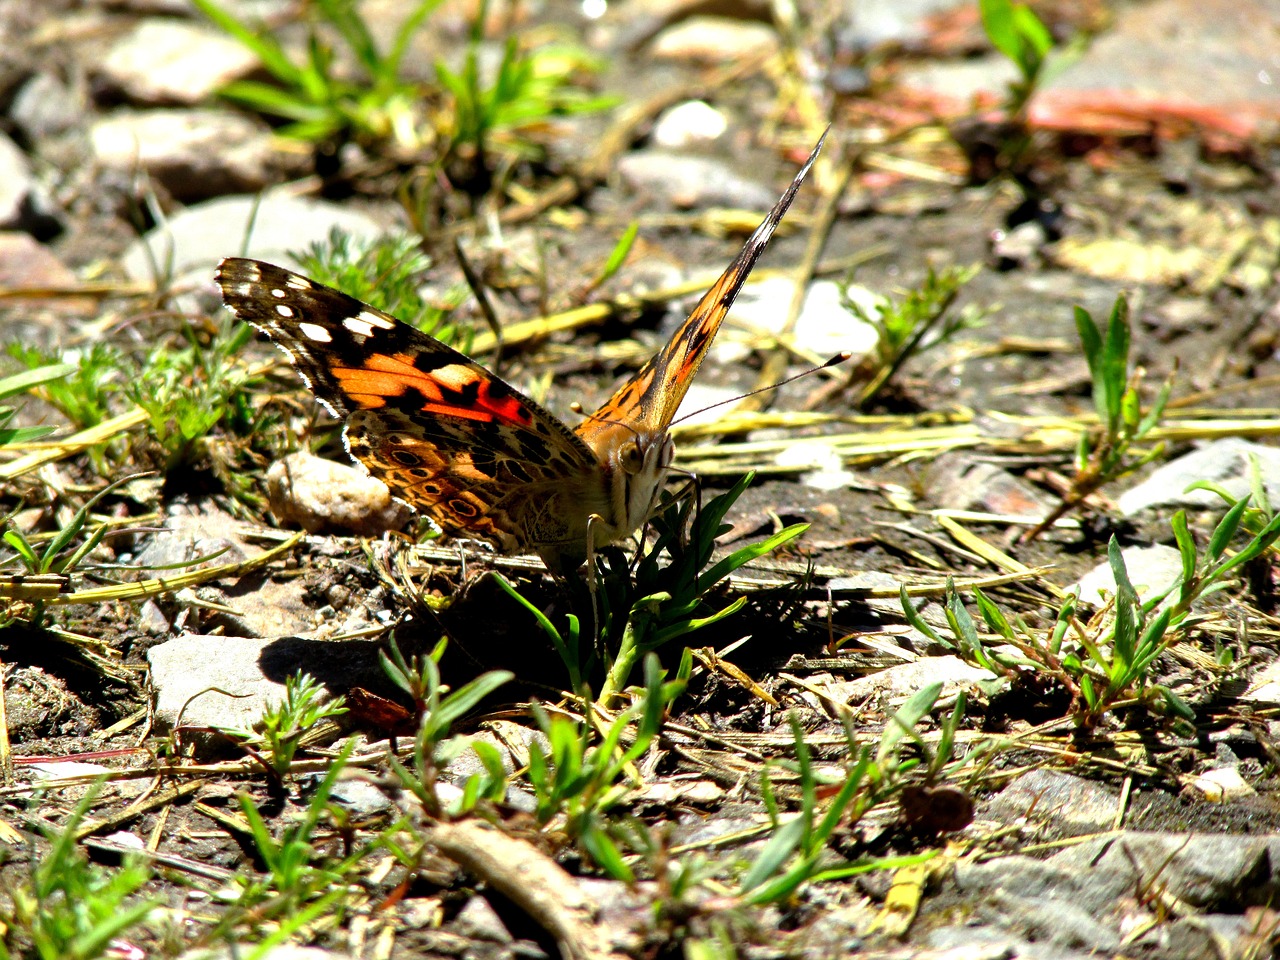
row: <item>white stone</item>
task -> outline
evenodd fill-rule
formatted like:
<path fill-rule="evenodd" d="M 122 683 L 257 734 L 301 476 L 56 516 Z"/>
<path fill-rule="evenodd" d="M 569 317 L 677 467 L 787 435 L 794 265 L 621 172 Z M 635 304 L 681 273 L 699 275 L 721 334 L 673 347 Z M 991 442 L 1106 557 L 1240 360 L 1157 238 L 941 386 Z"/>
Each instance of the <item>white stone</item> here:
<path fill-rule="evenodd" d="M 121 37 L 108 52 L 98 68 L 103 80 L 137 102 L 156 104 L 194 104 L 207 100 L 230 82 L 245 76 L 258 67 L 258 58 L 242 44 L 213 29 L 174 18 L 143 19 L 133 31 Z"/>
<path fill-rule="evenodd" d="M 266 479 L 269 504 L 272 512 L 281 523 L 296 524 L 311 533 L 327 532 L 371 536 L 403 526 L 411 514 L 409 508 L 392 498 L 386 484 L 355 467 L 320 458 L 305 452 L 297 452 L 269 467 Z"/>
<path fill-rule="evenodd" d="M 1176 549 L 1162 544 L 1144 547 L 1128 547 L 1121 551 L 1129 578 L 1140 598 L 1148 598 L 1162 592 L 1174 584 L 1181 575 L 1182 569 L 1180 552 Z M 1116 584 L 1109 562 L 1104 562 L 1085 574 L 1072 589 L 1076 590 L 1081 601 L 1098 606 L 1105 604 L 1103 593 L 1114 596 Z"/>
<path fill-rule="evenodd" d="M 695 100 L 679 104 L 665 111 L 655 123 L 652 134 L 654 144 L 667 149 L 684 150 L 692 147 L 709 145 L 719 139 L 727 130 L 728 122 L 724 114 L 703 101 Z"/>
<path fill-rule="evenodd" d="M 1214 802 L 1224 802 L 1255 794 L 1256 790 L 1242 777 L 1235 765 L 1210 770 L 1199 776 L 1192 782 L 1192 788 L 1203 795 L 1204 799 Z"/>
<path fill-rule="evenodd" d="M 650 47 L 650 53 L 655 58 L 681 61 L 718 62 L 770 55 L 778 49 L 778 37 L 772 27 L 762 24 L 714 16 L 692 16 L 660 32 Z"/>

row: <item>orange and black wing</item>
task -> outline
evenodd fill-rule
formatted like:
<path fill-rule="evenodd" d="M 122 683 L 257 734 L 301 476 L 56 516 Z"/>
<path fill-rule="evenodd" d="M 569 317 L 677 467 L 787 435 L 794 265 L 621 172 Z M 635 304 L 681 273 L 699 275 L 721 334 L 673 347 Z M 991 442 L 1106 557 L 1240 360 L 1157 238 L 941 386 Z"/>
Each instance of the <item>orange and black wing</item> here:
<path fill-rule="evenodd" d="M 734 300 L 787 210 L 821 150 L 826 137 L 825 131 L 813 151 L 786 190 L 715 284 L 709 289 L 663 349 L 653 357 L 594 414 L 577 426 L 576 433 L 595 448 L 600 438 L 619 424 L 655 432 L 664 431 L 674 416 Z"/>
<path fill-rule="evenodd" d="M 593 453 L 560 421 L 499 378 L 445 344 L 354 298 L 272 264 L 232 257 L 222 262 L 217 277 L 226 304 L 238 318 L 255 325 L 284 351 L 316 397 L 333 415 L 346 419 L 346 440 L 350 454 L 390 487 L 394 495 L 427 514 L 449 535 L 485 540 L 506 551 L 524 550 L 538 537 L 528 512 L 530 490 L 583 477 L 598 468 Z"/>

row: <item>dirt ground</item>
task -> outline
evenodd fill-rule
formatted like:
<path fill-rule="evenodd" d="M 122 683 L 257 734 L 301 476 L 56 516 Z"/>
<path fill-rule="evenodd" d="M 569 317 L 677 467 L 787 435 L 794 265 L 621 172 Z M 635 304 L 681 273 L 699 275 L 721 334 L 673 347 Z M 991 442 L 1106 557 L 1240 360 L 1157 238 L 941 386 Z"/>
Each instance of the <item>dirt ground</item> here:
<path fill-rule="evenodd" d="M 1025 637 L 1050 635 L 1067 589 L 1121 548 L 1176 547 L 1177 488 L 1158 507 L 1128 511 L 1123 496 L 1183 457 L 1230 437 L 1268 447 L 1280 424 L 1272 396 L 1280 369 L 1280 165 L 1274 117 L 1242 131 L 1244 112 L 1161 85 L 1121 109 L 1069 112 L 1071 83 L 1043 90 L 1040 113 L 1007 116 L 1000 73 L 983 96 L 945 96 L 921 76 L 990 60 L 973 4 L 897 11 L 922 33 L 876 42 L 850 10 L 803 11 L 808 30 L 779 31 L 768 13 L 740 3 L 673 55 L 656 46 L 706 6 L 643 4 L 589 21 L 568 4 L 493 14 L 492 32 L 559 26 L 603 59 L 592 85 L 621 105 L 536 128 L 540 160 L 509 160 L 492 192 L 412 157 L 273 144 L 273 181 L 401 229 L 421 226 L 432 296 L 464 283 L 452 243 L 460 240 L 503 326 L 603 303 L 600 315 L 475 357 L 572 426 L 665 344 L 698 295 L 626 300 L 724 269 L 771 200 L 731 220 L 723 196 L 776 197 L 829 121 L 829 143 L 757 272 L 809 265 L 808 275 L 898 301 L 946 267 L 981 266 L 949 309 L 982 317 L 909 357 L 870 401 L 858 404 L 875 363 L 860 359 L 789 382 L 752 409 L 674 428 L 677 467 L 700 476 L 695 501 L 704 506 L 751 469 L 757 476 L 729 511 L 717 559 L 800 523 L 806 531 L 704 591 L 681 617 L 705 617 L 745 597 L 739 611 L 657 648 L 669 680 L 692 648 L 684 690 L 663 705 L 661 734 L 614 772 L 608 802 L 580 785 L 553 811 L 530 777 L 530 742 L 547 748 L 550 719 L 583 716 L 550 635 L 491 575 L 498 570 L 560 631 L 577 615 L 587 649 L 600 609 L 672 610 L 641 603 L 640 573 L 614 565 L 600 586 L 431 536 L 418 518 L 375 537 L 316 533 L 292 542 L 267 505 L 267 469 L 295 449 L 345 461 L 339 431 L 263 337 L 247 338 L 218 367 L 197 365 L 180 386 L 251 370 L 209 430 L 179 456 L 143 414 L 76 448 L 31 444 L 0 448 L 0 513 L 13 534 L 0 549 L 0 654 L 4 662 L 0 805 L 4 946 L 13 956 L 286 956 L 282 943 L 341 957 L 1276 956 L 1275 870 L 1261 853 L 1280 833 L 1275 655 L 1274 552 L 1263 551 L 1195 603 L 1173 639 L 1107 709 L 1090 715 L 1070 659 L 1096 664 L 1116 646 L 1114 595 L 1078 608 L 1065 643 L 1039 663 L 993 674 L 981 653 L 958 651 L 945 611 L 951 579 L 988 649 L 1013 650 L 979 614 L 976 583 Z M 15 220 L 0 251 L 3 340 L 75 360 L 99 343 L 139 359 L 155 346 L 215 354 L 230 325 L 211 280 L 217 259 L 240 253 L 226 234 L 207 241 L 208 269 L 157 290 L 122 266 L 139 234 L 197 204 L 162 174 L 111 170 L 88 132 L 107 117 L 155 106 L 105 68 L 112 45 L 146 21 L 175 19 L 166 5 L 114 3 L 0 9 L 11 44 L 0 79 L 9 132 L 59 226 L 49 235 Z M 1101 486 L 1042 536 L 1025 534 L 1072 491 L 1079 435 L 1098 436 L 1094 389 L 1074 310 L 1103 321 L 1123 293 L 1144 411 L 1170 379 L 1170 405 L 1128 457 L 1151 461 Z M 392 635 L 405 654 L 423 656 L 447 638 L 438 674 L 453 692 L 497 669 L 513 679 L 452 718 L 452 732 L 485 741 L 508 771 L 506 785 L 465 817 L 441 812 L 483 766 L 476 753 L 413 767 L 416 696 L 391 682 L 378 659 Z M 772 361 L 798 374 L 859 324 L 835 305 L 805 309 L 822 333 L 778 332 L 791 298 L 746 289 L 750 322 L 730 316 L 720 339 L 749 345 L 727 359 L 713 347 L 696 380 L 706 404 L 753 390 Z M 290 764 L 245 730 L 299 669 L 351 710 L 316 725 Z M 1059 36 L 1093 31 L 1087 69 L 1123 71 L 1104 42 L 1157 16 L 1213 16 L 1164 3 L 1034 5 Z M 772 897 L 743 882 L 794 816 L 819 818 L 837 802 L 850 804 L 811 852 L 796 839 L 769 874 L 804 877 Z M 49 543 L 107 483 L 128 478 L 96 502 L 63 557 L 104 521 L 109 532 L 74 569 L 30 570 L 16 543 Z M 705 98 L 728 123 L 723 136 L 682 150 L 653 142 L 666 106 Z M 1081 927 L 1064 906 L 1111 882 L 1102 857 L 1066 856 L 1122 836 L 1137 879 Z M 35 76 L 51 76 L 81 99 L 62 129 L 40 132 L 17 106 Z M 94 931 L 148 897 L 157 908 L 99 940 L 43 932 L 39 920 L 85 902 Z M 642 703 L 640 666 L 579 734 L 595 748 L 615 715 Z M 883 745 L 895 712 L 935 681 L 942 690 L 896 752 Z M 774 53 L 753 67 L 699 47 L 746 43 L 746 26 L 774 33 Z M 25 395 L 16 422 L 75 428 L 51 391 Z M 464 43 L 468 9 L 447 6 L 428 48 L 444 57 Z M 633 219 L 640 236 L 625 264 L 597 290 L 588 285 Z M 1226 505 L 1185 506 L 1189 532 L 1203 555 Z M 103 421 L 142 409 L 118 379 L 102 390 Z M 273 859 L 246 806 L 275 838 L 306 848 L 293 868 Z M 146 877 L 115 900 L 103 890 L 134 853 Z M 591 842 L 602 832 L 623 852 L 630 883 Z M 209 688 L 224 692 L 225 723 L 191 704 Z M 453 316 L 486 337 L 482 312 L 469 297 Z M 582 680 L 599 693 L 612 651 L 603 649 Z M 406 4 L 370 5 L 370 21 L 397 23 Z M 431 801 L 394 773 L 389 753 L 415 771 Z M 1251 512 L 1225 557 L 1271 519 Z M 863 750 L 874 774 L 843 797 Z M 88 864 L 56 847 L 59 831 L 72 831 Z M 1259 2 L 1256 23 L 1276 37 L 1277 11 Z M 1232 874 L 1209 894 L 1185 875 Z M 1259 484 L 1280 493 L 1274 464 L 1259 461 Z M 276 3 L 265 13 L 287 30 L 296 10 Z M 922 620 L 904 615 L 898 587 L 909 587 Z M 717 194 L 698 161 L 732 182 Z M 1007 861 L 1006 887 L 983 878 Z M 0 373 L 26 369 L 11 350 Z"/>

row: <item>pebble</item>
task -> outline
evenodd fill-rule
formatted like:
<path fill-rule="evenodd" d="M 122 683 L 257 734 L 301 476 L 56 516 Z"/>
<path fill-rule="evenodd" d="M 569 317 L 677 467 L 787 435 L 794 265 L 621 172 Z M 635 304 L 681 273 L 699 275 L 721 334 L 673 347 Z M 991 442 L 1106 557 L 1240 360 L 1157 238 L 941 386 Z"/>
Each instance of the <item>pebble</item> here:
<path fill-rule="evenodd" d="M 268 499 L 271 511 L 282 524 L 296 524 L 310 533 L 336 533 L 370 537 L 403 526 L 412 514 L 410 508 L 392 498 L 386 484 L 355 467 L 320 458 L 306 452 L 297 452 L 271 465 L 266 477 Z"/>
<path fill-rule="evenodd" d="M 962 452 L 952 452 L 938 457 L 927 469 L 927 488 L 932 499 L 940 507 L 959 510 L 980 510 L 999 515 L 1039 521 L 1053 508 L 1053 501 L 1029 484 L 995 464 Z"/>
<path fill-rule="evenodd" d="M 981 818 L 1007 824 L 1021 820 L 1044 823 L 1065 836 L 1085 835 L 1109 829 L 1115 821 L 1118 808 L 1117 795 L 1096 782 L 1054 770 L 1040 768 L 1017 777 L 988 803 L 981 812 Z"/>
<path fill-rule="evenodd" d="M 1181 555 L 1177 549 L 1162 544 L 1153 546 L 1124 548 L 1121 552 L 1129 578 L 1140 598 L 1147 598 L 1161 593 L 1177 582 L 1182 572 Z M 1081 601 L 1098 606 L 1105 604 L 1103 592 L 1113 596 L 1117 585 L 1109 562 L 1104 562 L 1088 572 L 1071 588 L 1076 590 Z"/>
<path fill-rule="evenodd" d="M 61 225 L 47 196 L 36 180 L 30 161 L 19 147 L 6 135 L 0 133 L 0 230 L 17 230 L 28 233 L 41 240 L 49 239 L 61 232 Z"/>
<path fill-rule="evenodd" d="M 649 52 L 654 59 L 699 63 L 715 63 L 731 60 L 736 62 L 759 57 L 767 57 L 777 52 L 779 44 L 777 35 L 773 28 L 762 23 L 740 21 L 724 17 L 698 15 L 690 17 L 661 31 L 650 45 Z"/>
<path fill-rule="evenodd" d="M 819 280 L 810 283 L 789 340 L 798 349 L 807 351 L 823 359 L 848 351 L 857 357 L 874 350 L 879 336 L 873 324 L 861 320 L 844 306 L 839 285 L 831 281 Z M 775 275 L 744 287 L 733 309 L 734 321 L 763 333 L 780 334 L 786 321 L 795 285 L 791 279 Z M 718 342 L 712 349 L 718 362 L 741 362 L 753 348 L 747 344 L 726 339 L 722 347 Z M 849 288 L 849 295 L 874 316 L 882 300 L 867 289 L 854 285 Z"/>
<path fill-rule="evenodd" d="M 231 81 L 245 77 L 260 66 L 258 58 L 241 43 L 216 30 L 174 18 L 144 19 L 132 30 L 118 39 L 98 66 L 96 80 L 102 93 L 124 97 L 137 103 L 160 105 L 170 104 L 193 105 L 206 101 Z"/>
<path fill-rule="evenodd" d="M 12 231 L 0 231 L 0 286 L 10 290 L 25 288 L 72 287 L 80 281 L 76 273 L 62 262 L 48 247 L 40 243 L 27 233 Z M 21 310 L 23 321 L 45 316 L 89 315 L 97 308 L 98 298 L 84 296 L 38 297 L 27 298 L 15 297 L 5 299 L 4 307 Z"/>
<path fill-rule="evenodd" d="M 1256 790 L 1244 779 L 1236 765 L 1230 765 L 1209 770 L 1195 778 L 1190 788 L 1207 800 L 1213 802 L 1225 802 L 1256 794 Z"/>
<path fill-rule="evenodd" d="M 678 151 L 709 146 L 721 138 L 728 129 L 728 121 L 723 113 L 700 99 L 682 103 L 670 108 L 660 115 L 654 126 L 651 137 L 653 144 L 659 148 Z"/>
<path fill-rule="evenodd" d="M 92 124 L 89 136 L 96 159 L 105 168 L 125 173 L 141 169 L 161 185 L 176 199 L 187 203 L 225 194 L 261 190 L 275 178 L 277 162 L 281 155 L 274 150 L 268 128 L 244 114 L 212 109 L 178 111 L 157 109 L 141 111 L 121 111 Z"/>
<path fill-rule="evenodd" d="M 871 697 L 880 697 L 892 700 L 908 697 L 924 687 L 940 681 L 943 685 L 942 699 L 954 693 L 960 688 L 995 679 L 994 675 L 986 670 L 970 666 L 956 656 L 947 655 L 935 657 L 924 657 L 914 661 L 893 666 L 853 680 L 832 682 L 824 685 L 824 691 L 833 701 L 854 704 Z"/>
<path fill-rule="evenodd" d="M 509 944 L 514 942 L 514 938 L 490 903 L 482 896 L 477 895 L 471 897 L 459 912 L 452 925 L 453 931 L 465 937 L 490 943 Z"/>
<path fill-rule="evenodd" d="M 841 454 L 834 445 L 817 440 L 808 440 L 802 443 L 796 443 L 780 451 L 774 458 L 776 464 L 786 469 L 806 468 L 799 478 L 802 483 L 812 488 L 827 491 L 846 488 L 857 478 L 853 472 L 845 468 Z"/>
<path fill-rule="evenodd" d="M 1211 442 L 1160 467 L 1119 497 L 1117 503 L 1122 513 L 1132 516 L 1147 508 L 1161 506 L 1210 507 L 1225 513 L 1226 504 L 1217 494 L 1204 490 L 1187 491 L 1187 487 L 1199 479 L 1218 483 L 1234 497 L 1238 498 L 1250 493 L 1250 458 L 1256 458 L 1268 496 L 1273 504 L 1280 504 L 1280 449 L 1255 443 L 1236 437 L 1228 437 Z"/>
<path fill-rule="evenodd" d="M 296 268 L 299 264 L 289 253 L 304 250 L 311 244 L 326 241 L 334 228 L 340 229 L 359 243 L 378 238 L 386 229 L 367 215 L 327 201 L 297 198 L 275 190 L 258 195 L 237 195 L 210 200 L 183 209 L 130 245 L 121 260 L 128 278 L 148 283 L 154 280 L 157 264 L 180 280 L 197 280 L 212 288 L 213 270 L 224 256 L 246 256 Z"/>
<path fill-rule="evenodd" d="M 34 74 L 22 84 L 15 95 L 9 110 L 9 117 L 18 129 L 31 141 L 63 133 L 84 123 L 85 104 L 75 91 L 63 83 L 52 73 L 42 71 Z"/>
<path fill-rule="evenodd" d="M 295 636 L 260 638 L 185 633 L 147 651 L 156 728 L 163 735 L 180 723 L 185 727 L 246 728 L 258 722 L 266 710 L 285 699 L 285 680 L 303 670 L 333 692 L 321 691 L 321 702 L 354 686 L 378 689 L 387 682 L 375 656 L 376 644 L 365 641 L 324 641 Z M 194 734 L 197 745 L 218 750 L 226 749 L 224 737 Z"/>
<path fill-rule="evenodd" d="M 773 191 L 757 181 L 746 179 L 734 171 L 725 161 L 705 157 L 689 156 L 670 151 L 648 149 L 626 153 L 617 160 L 617 171 L 629 188 L 667 206 L 679 208 L 701 208 L 719 206 L 764 211 L 770 209 L 777 198 Z"/>

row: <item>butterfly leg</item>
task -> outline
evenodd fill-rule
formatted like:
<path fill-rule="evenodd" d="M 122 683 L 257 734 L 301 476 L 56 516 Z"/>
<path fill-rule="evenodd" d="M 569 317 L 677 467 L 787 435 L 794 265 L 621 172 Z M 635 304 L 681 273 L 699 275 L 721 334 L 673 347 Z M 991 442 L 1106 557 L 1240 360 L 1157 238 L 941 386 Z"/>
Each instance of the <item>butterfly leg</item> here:
<path fill-rule="evenodd" d="M 593 513 L 588 517 L 587 522 L 586 549 L 587 585 L 590 597 L 592 611 L 593 639 L 594 644 L 598 646 L 601 638 L 601 629 L 598 598 L 600 576 L 596 561 L 595 537 L 593 528 L 597 525 L 604 522 L 601 516 Z"/>

